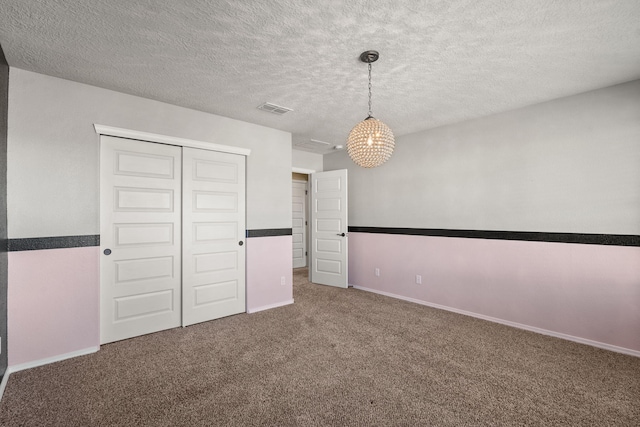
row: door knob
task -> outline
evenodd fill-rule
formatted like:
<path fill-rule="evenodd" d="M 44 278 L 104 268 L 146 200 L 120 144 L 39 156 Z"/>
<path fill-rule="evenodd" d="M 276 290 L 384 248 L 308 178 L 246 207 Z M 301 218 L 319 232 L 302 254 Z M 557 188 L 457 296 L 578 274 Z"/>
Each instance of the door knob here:
<path fill-rule="evenodd" d="M 108 249 L 106 249 L 103 251 L 104 255 L 108 255 L 107 256 L 111 254 L 112 252 L 111 250 L 107 248 Z"/>
<path fill-rule="evenodd" d="M 346 235 L 345 233 L 339 233 L 336 235 L 343 237 L 347 236 Z"/>
<path fill-rule="evenodd" d="M 239 246 L 241 246 L 245 243 L 243 241 L 239 241 Z"/>

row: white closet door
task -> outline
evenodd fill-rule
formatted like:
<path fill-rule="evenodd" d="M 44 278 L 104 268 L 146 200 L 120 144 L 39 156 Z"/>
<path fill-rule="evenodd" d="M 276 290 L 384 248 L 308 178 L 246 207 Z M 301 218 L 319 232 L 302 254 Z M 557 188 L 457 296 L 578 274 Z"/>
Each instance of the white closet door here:
<path fill-rule="evenodd" d="M 214 319 L 246 311 L 245 292 L 245 156 L 194 149 L 184 147 L 183 155 L 183 326 Z"/>
<path fill-rule="evenodd" d="M 148 143 L 127 139 L 101 136 L 101 242 L 100 246 L 101 252 L 101 344 L 180 326 L 181 322 L 181 200 L 181 148 L 172 146 Z"/>

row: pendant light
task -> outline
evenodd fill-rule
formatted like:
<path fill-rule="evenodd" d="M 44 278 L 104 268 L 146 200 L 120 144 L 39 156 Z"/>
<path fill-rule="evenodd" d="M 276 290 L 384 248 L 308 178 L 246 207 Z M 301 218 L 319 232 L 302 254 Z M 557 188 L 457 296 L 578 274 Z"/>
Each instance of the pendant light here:
<path fill-rule="evenodd" d="M 347 151 L 352 160 L 358 165 L 365 168 L 373 168 L 381 165 L 389 159 L 393 151 L 395 144 L 393 133 L 389 127 L 381 121 L 376 119 L 372 116 L 371 87 L 371 77 L 372 63 L 376 61 L 379 57 L 379 52 L 370 50 L 363 52 L 360 56 L 360 61 L 368 64 L 369 82 L 368 86 L 369 92 L 369 107 L 368 116 L 362 121 L 354 126 L 349 134 L 347 142 Z"/>

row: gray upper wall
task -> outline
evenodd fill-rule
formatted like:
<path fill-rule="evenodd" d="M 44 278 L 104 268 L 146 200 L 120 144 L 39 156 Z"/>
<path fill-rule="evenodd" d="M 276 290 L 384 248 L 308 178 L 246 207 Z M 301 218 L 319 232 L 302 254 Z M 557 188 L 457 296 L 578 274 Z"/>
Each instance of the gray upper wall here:
<path fill-rule="evenodd" d="M 390 160 L 378 169 L 363 169 L 353 164 L 345 151 L 324 156 L 324 170 L 349 169 L 349 226 L 522 231 L 640 235 L 640 80 L 539 104 L 528 107 L 396 138 L 396 149 Z"/>
<path fill-rule="evenodd" d="M 313 171 L 318 172 L 322 171 L 323 167 L 323 155 L 294 149 L 292 151 L 292 164 L 293 168 L 298 169 L 303 169 L 307 171 Z"/>
<path fill-rule="evenodd" d="M 10 239 L 21 238 L 99 234 L 99 138 L 93 127 L 94 123 L 110 126 L 252 149 L 247 161 L 247 229 L 291 228 L 291 134 L 281 131 L 83 84 L 51 77 L 10 67 L 8 154 L 8 230 Z"/>

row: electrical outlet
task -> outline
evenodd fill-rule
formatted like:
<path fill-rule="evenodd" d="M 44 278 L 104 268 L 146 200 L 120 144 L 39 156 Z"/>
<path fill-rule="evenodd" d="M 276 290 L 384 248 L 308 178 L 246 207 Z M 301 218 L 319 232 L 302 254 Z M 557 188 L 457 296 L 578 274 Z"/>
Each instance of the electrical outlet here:
<path fill-rule="evenodd" d="M 286 283 L 285 276 L 282 276 L 281 279 L 281 286 L 285 286 Z"/>
<path fill-rule="evenodd" d="M 375 276 L 379 277 L 380 275 L 380 270 L 379 268 L 375 268 L 374 272 Z"/>
<path fill-rule="evenodd" d="M 415 283 L 418 284 L 422 284 L 422 276 L 420 275 L 416 275 L 415 279 Z"/>

